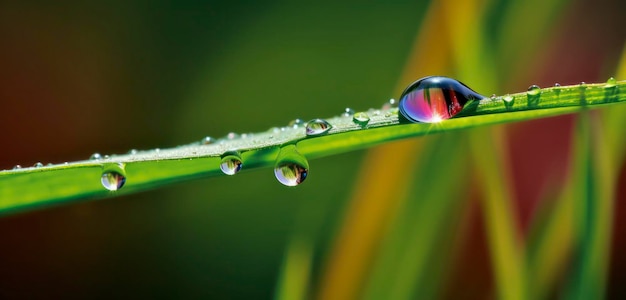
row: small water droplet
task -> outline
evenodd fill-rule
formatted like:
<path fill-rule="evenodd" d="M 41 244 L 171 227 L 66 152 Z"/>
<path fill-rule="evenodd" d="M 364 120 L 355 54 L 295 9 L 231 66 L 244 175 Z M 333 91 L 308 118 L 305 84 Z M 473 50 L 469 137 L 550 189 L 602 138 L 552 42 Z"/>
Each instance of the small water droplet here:
<path fill-rule="evenodd" d="M 110 191 L 116 191 L 122 188 L 126 181 L 124 166 L 123 164 L 112 164 L 104 166 L 104 171 L 101 176 L 101 183 L 104 188 Z"/>
<path fill-rule="evenodd" d="M 307 178 L 309 166 L 307 159 L 298 152 L 295 145 L 288 145 L 281 148 L 276 160 L 274 171 L 275 176 L 280 183 L 287 186 L 296 186 L 302 183 Z"/>
<path fill-rule="evenodd" d="M 20 165 L 15 165 L 13 168 L 13 170 L 17 170 L 22 169 L 22 166 Z"/>
<path fill-rule="evenodd" d="M 132 149 L 128 151 L 128 154 L 132 155 L 136 155 L 138 152 L 138 150 L 136 149 Z"/>
<path fill-rule="evenodd" d="M 290 127 L 297 128 L 303 125 L 304 125 L 304 121 L 302 119 L 296 118 L 288 123 L 289 128 Z"/>
<path fill-rule="evenodd" d="M 35 168 L 40 168 L 44 166 L 43 163 L 39 162 L 36 163 L 32 166 Z"/>
<path fill-rule="evenodd" d="M 553 90 L 556 96 L 558 97 L 560 95 L 561 91 L 561 85 L 559 83 L 555 83 L 554 85 L 554 89 Z"/>
<path fill-rule="evenodd" d="M 108 159 L 111 157 L 109 155 L 105 155 L 104 154 L 103 159 Z"/>
<path fill-rule="evenodd" d="M 411 122 L 436 123 L 451 118 L 460 112 L 468 101 L 483 99 L 485 97 L 475 92 L 461 82 L 450 78 L 438 76 L 433 76 L 420 79 L 408 86 L 402 94 L 400 98 L 399 109 L 402 115 Z"/>
<path fill-rule="evenodd" d="M 224 174 L 229 175 L 234 175 L 240 171 L 242 167 L 242 161 L 241 157 L 238 152 L 232 151 L 231 152 L 227 152 L 222 158 L 220 166 L 220 168 Z"/>
<path fill-rule="evenodd" d="M 355 111 L 351 108 L 345 108 L 344 112 L 343 112 L 342 116 L 347 117 L 354 115 Z"/>
<path fill-rule="evenodd" d="M 508 94 L 504 96 L 503 99 L 504 104 L 507 109 L 512 107 L 514 103 L 514 97 L 509 94 Z"/>
<path fill-rule="evenodd" d="M 527 93 L 528 95 L 532 96 L 539 95 L 541 91 L 541 88 L 537 85 L 532 85 L 528 88 Z"/>
<path fill-rule="evenodd" d="M 232 140 L 237 138 L 238 136 L 238 134 L 233 132 L 229 132 L 226 137 L 228 140 Z"/>
<path fill-rule="evenodd" d="M 95 153 L 91 155 L 90 160 L 98 160 L 102 159 L 102 158 L 101 154 L 97 153 Z"/>
<path fill-rule="evenodd" d="M 160 148 L 156 148 L 155 147 L 154 152 L 159 153 L 160 153 L 161 149 Z"/>
<path fill-rule="evenodd" d="M 276 127 L 273 127 L 269 130 L 272 131 L 274 133 L 279 133 L 281 131 L 280 128 Z"/>
<path fill-rule="evenodd" d="M 497 96 L 496 94 L 492 94 L 490 97 L 491 100 L 496 100 Z"/>
<path fill-rule="evenodd" d="M 363 126 L 364 125 L 366 125 L 370 120 L 370 119 L 369 115 L 365 112 L 358 112 L 354 114 L 353 118 L 353 122 L 354 122 Z"/>
<path fill-rule="evenodd" d="M 328 122 L 322 119 L 316 119 L 309 121 L 306 126 L 306 135 L 311 136 L 319 135 L 327 133 L 332 127 Z"/>
<path fill-rule="evenodd" d="M 201 140 L 201 144 L 204 145 L 208 145 L 212 144 L 216 142 L 216 139 L 210 136 L 207 136 Z"/>
<path fill-rule="evenodd" d="M 527 93 L 527 97 L 528 105 L 531 107 L 537 106 L 539 103 L 541 92 L 541 88 L 537 85 L 533 85 L 528 88 Z"/>
<path fill-rule="evenodd" d="M 48 164 L 45 165 L 47 166 L 53 166 L 53 164 L 52 163 L 48 163 Z"/>
<path fill-rule="evenodd" d="M 612 88 L 616 86 L 617 85 L 617 81 L 614 77 L 610 77 L 607 81 L 604 87 L 607 88 Z"/>
<path fill-rule="evenodd" d="M 579 88 L 582 89 L 586 89 L 587 87 L 587 86 L 586 82 L 582 81 L 584 82 L 579 83 Z"/>

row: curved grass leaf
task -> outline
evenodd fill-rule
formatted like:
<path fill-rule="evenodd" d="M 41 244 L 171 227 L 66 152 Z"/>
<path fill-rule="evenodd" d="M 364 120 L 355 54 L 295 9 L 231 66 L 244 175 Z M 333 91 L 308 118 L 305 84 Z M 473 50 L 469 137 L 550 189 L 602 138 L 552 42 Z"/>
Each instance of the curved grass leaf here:
<path fill-rule="evenodd" d="M 326 119 L 333 127 L 327 134 L 318 136 L 307 136 L 303 127 L 286 127 L 230 139 L 224 139 L 213 144 L 203 145 L 196 143 L 170 149 L 142 151 L 133 154 L 115 155 L 98 160 L 89 160 L 57 165 L 0 171 L 0 214 L 77 199 L 98 198 L 148 189 L 163 184 L 198 177 L 222 174 L 219 167 L 222 155 L 229 151 L 240 151 L 245 170 L 273 165 L 280 147 L 289 144 L 297 144 L 299 153 L 311 159 L 356 150 L 399 139 L 480 126 L 527 120 L 575 112 L 588 107 L 599 107 L 626 101 L 626 81 L 620 81 L 609 87 L 603 83 L 581 86 L 567 86 L 543 89 L 539 98 L 529 98 L 526 93 L 511 94 L 512 105 L 506 105 L 502 97 L 487 98 L 468 104 L 460 117 L 435 124 L 405 124 L 398 116 L 397 109 L 382 110 L 369 110 L 371 121 L 365 126 L 354 123 L 349 115 Z M 110 192 L 103 188 L 100 182 L 102 171 L 112 167 L 123 168 L 126 174 L 126 186 L 120 191 Z"/>

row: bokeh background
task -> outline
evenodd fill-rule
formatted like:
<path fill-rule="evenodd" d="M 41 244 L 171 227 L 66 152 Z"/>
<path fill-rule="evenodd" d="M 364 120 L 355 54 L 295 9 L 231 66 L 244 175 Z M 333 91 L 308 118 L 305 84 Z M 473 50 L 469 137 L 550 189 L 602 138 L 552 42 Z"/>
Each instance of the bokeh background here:
<path fill-rule="evenodd" d="M 353 152 L 312 161 L 308 181 L 296 188 L 286 188 L 276 181 L 270 168 L 243 172 L 236 176 L 208 178 L 124 196 L 2 217 L 0 221 L 0 298 L 170 298 L 277 299 L 532 298 L 548 298 L 577 295 L 578 276 L 593 276 L 611 299 L 625 296 L 626 260 L 618 255 L 626 250 L 626 204 L 626 176 L 622 157 L 613 160 L 615 194 L 608 214 L 608 243 L 599 243 L 606 270 L 578 272 L 576 267 L 585 247 L 574 232 L 582 220 L 555 221 L 563 234 L 541 241 L 550 223 L 577 190 L 567 186 L 577 169 L 571 162 L 576 149 L 575 115 L 390 143 L 372 150 Z M 453 76 L 486 95 L 522 91 L 532 84 L 543 86 L 603 81 L 616 74 L 626 40 L 625 2 L 617 0 L 541 1 L 393 1 L 364 3 L 360 1 L 298 3 L 291 1 L 109 1 L 105 3 L 74 1 L 10 1 L 0 1 L 0 126 L 3 130 L 0 168 L 86 159 L 93 153 L 125 153 L 131 148 L 144 149 L 172 147 L 211 136 L 260 131 L 300 118 L 307 119 L 337 115 L 347 106 L 361 111 L 397 97 L 405 85 L 420 77 L 435 74 Z M 494 147 L 502 181 L 506 191 L 494 193 L 474 153 L 469 139 L 483 140 Z M 538 249 L 554 249 L 547 262 L 535 258 Z M 511 251 L 498 250 L 497 241 L 514 246 Z"/>

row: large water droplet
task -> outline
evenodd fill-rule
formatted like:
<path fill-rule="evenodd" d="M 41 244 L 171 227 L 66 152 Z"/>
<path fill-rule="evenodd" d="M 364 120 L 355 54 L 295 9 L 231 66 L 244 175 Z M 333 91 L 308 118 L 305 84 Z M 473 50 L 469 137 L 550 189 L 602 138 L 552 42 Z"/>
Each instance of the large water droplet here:
<path fill-rule="evenodd" d="M 354 122 L 361 125 L 366 125 L 370 120 L 370 119 L 369 115 L 365 112 L 358 112 L 353 115 L 353 122 Z"/>
<path fill-rule="evenodd" d="M 306 126 L 306 134 L 310 136 L 319 135 L 323 134 L 328 132 L 332 127 L 328 122 L 322 119 L 315 119 L 310 121 L 309 121 Z"/>
<path fill-rule="evenodd" d="M 296 186 L 302 183 L 307 178 L 309 166 L 307 159 L 298 152 L 295 145 L 288 145 L 281 148 L 276 160 L 274 171 L 275 176 L 280 183 L 287 186 Z"/>
<path fill-rule="evenodd" d="M 90 156 L 90 160 L 98 160 L 102 159 L 102 157 L 100 153 L 95 153 Z"/>
<path fill-rule="evenodd" d="M 104 171 L 101 176 L 101 182 L 104 188 L 110 191 L 116 191 L 122 188 L 126 181 L 125 173 L 123 164 L 112 164 L 104 166 Z"/>
<path fill-rule="evenodd" d="M 224 174 L 229 175 L 234 175 L 240 171 L 242 167 L 242 161 L 241 157 L 238 152 L 227 152 L 222 158 L 220 166 L 220 168 Z"/>
<path fill-rule="evenodd" d="M 399 109 L 402 115 L 407 119 L 414 122 L 434 123 L 451 118 L 460 112 L 468 101 L 483 99 L 485 97 L 475 92 L 461 82 L 450 78 L 438 76 L 433 76 L 420 79 L 408 86 L 402 94 L 400 98 Z"/>

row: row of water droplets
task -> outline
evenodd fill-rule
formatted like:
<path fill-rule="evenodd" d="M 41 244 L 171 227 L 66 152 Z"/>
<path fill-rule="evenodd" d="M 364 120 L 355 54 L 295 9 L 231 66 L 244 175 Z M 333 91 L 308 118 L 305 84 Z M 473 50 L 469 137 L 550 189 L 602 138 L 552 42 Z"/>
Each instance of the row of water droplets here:
<path fill-rule="evenodd" d="M 382 108 L 357 112 L 347 107 L 339 117 L 333 118 L 331 122 L 324 119 L 313 119 L 308 122 L 298 119 L 288 122 L 287 126 L 270 128 L 268 131 L 256 134 L 239 134 L 231 132 L 222 138 L 205 137 L 200 141 L 164 151 L 177 151 L 177 149 L 192 149 L 178 155 L 182 158 L 200 157 L 207 152 L 203 147 L 218 147 L 211 153 L 222 153 L 220 168 L 225 175 L 235 175 L 245 166 L 239 150 L 253 144 L 257 148 L 269 147 L 278 144 L 282 144 L 274 166 L 274 173 L 278 181 L 287 186 L 297 186 L 307 178 L 309 166 L 306 158 L 298 152 L 294 142 L 302 138 L 324 135 L 328 133 L 337 125 L 346 128 L 352 126 L 359 129 L 368 128 L 372 118 L 387 118 L 401 111 L 403 116 L 411 122 L 438 122 L 452 117 L 460 111 L 466 103 L 473 100 L 501 102 L 508 108 L 513 107 L 516 97 L 508 94 L 502 97 L 482 97 L 463 84 L 453 79 L 437 76 L 421 78 L 409 86 L 402 94 L 399 106 L 397 101 L 392 99 L 384 104 Z M 121 189 L 127 181 L 123 163 L 115 161 L 116 157 L 94 153 L 90 160 L 103 160 L 103 171 L 101 177 L 102 186 L 107 190 L 114 191 Z M 127 161 L 140 160 L 150 157 L 158 157 L 162 150 L 158 149 L 143 151 L 132 150 L 128 153 L 133 159 L 126 158 Z M 537 105 L 543 91 L 538 85 L 532 85 L 526 93 L 528 106 Z M 604 86 L 609 92 L 608 96 L 616 95 L 617 80 L 610 78 Z M 588 86 L 583 82 L 579 86 L 581 97 L 584 101 L 584 91 Z M 557 83 L 552 90 L 559 97 L 562 87 Z M 33 168 L 43 168 L 43 163 L 36 163 Z M 13 169 L 22 169 L 19 165 Z"/>
<path fill-rule="evenodd" d="M 281 147 L 276 159 L 274 167 L 274 174 L 277 180 L 282 184 L 286 186 L 296 186 L 304 182 L 308 175 L 309 171 L 309 167 L 308 160 L 297 150 L 297 146 L 292 143 Z M 334 127 L 328 120 L 317 118 L 306 122 L 300 119 L 294 119 L 285 126 L 280 128 L 276 127 L 269 129 L 274 134 L 278 134 L 290 130 L 304 130 L 305 135 L 311 137 L 325 135 Z M 345 122 L 347 118 L 354 124 L 362 128 L 366 128 L 371 119 L 370 114 L 377 116 L 384 114 L 397 114 L 396 100 L 390 99 L 380 110 L 373 109 L 357 112 L 350 108 L 346 108 L 342 113 L 339 118 Z M 241 171 L 244 164 L 240 151 L 226 151 L 221 158 L 220 168 L 223 173 L 227 175 L 234 175 Z M 217 143 L 221 140 L 210 137 L 203 139 L 205 145 L 210 144 Z M 272 138 L 273 134 L 268 137 Z"/>
<path fill-rule="evenodd" d="M 586 98 L 585 92 L 589 86 L 584 82 L 580 82 L 576 88 L 567 87 L 567 88 L 562 87 L 559 83 L 555 83 L 553 87 L 550 89 L 554 96 L 560 97 L 562 92 L 570 92 L 575 91 L 579 92 L 581 104 L 585 104 Z M 526 92 L 526 99 L 528 107 L 531 108 L 538 105 L 544 89 L 543 89 L 537 85 L 531 85 Z M 617 81 L 614 77 L 610 77 L 601 88 L 605 89 L 605 99 L 609 102 L 614 100 L 617 95 Z M 501 97 L 497 97 L 495 94 L 490 97 L 492 101 L 502 100 L 502 101 L 507 109 L 512 109 L 516 99 L 513 95 L 507 94 Z"/>

